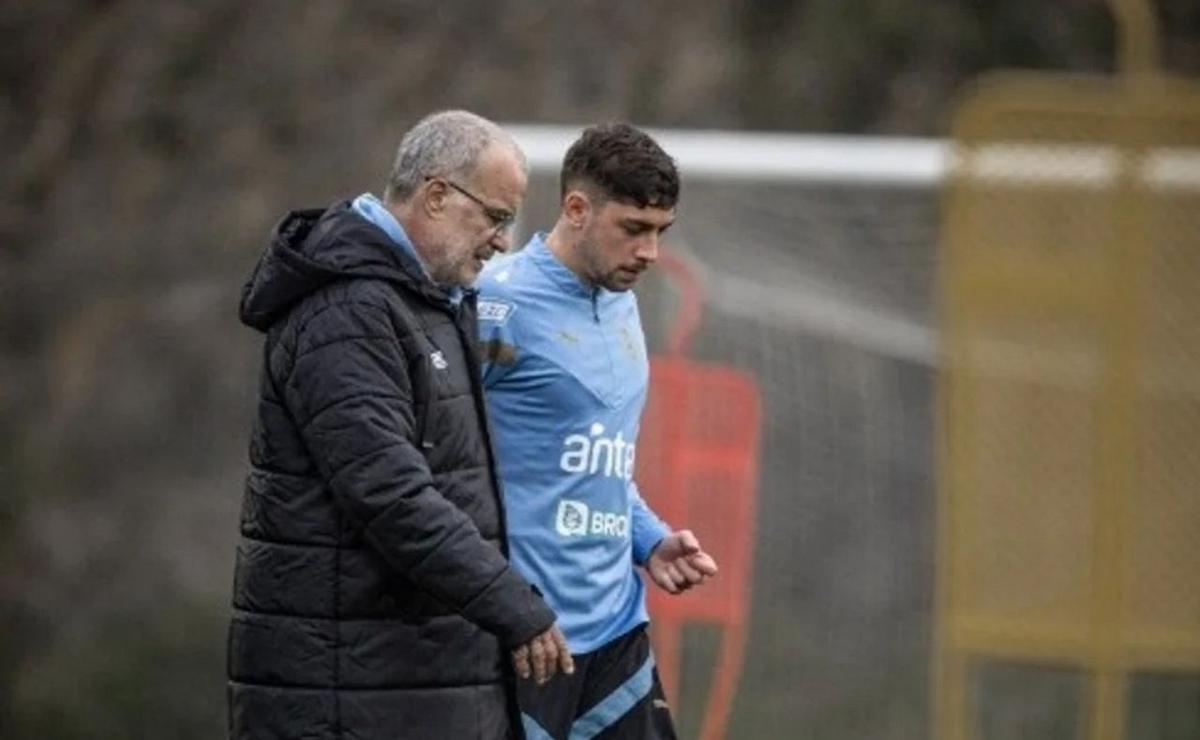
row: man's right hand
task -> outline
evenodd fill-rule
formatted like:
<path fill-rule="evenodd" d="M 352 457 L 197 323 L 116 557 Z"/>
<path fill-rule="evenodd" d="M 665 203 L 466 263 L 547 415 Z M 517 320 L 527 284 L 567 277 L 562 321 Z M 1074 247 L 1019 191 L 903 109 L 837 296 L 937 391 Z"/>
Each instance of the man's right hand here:
<path fill-rule="evenodd" d="M 544 684 L 559 670 L 568 675 L 574 674 L 574 663 L 565 639 L 558 627 L 554 625 L 528 642 L 512 651 L 514 666 L 518 675 L 523 679 L 533 678 L 538 685 Z"/>

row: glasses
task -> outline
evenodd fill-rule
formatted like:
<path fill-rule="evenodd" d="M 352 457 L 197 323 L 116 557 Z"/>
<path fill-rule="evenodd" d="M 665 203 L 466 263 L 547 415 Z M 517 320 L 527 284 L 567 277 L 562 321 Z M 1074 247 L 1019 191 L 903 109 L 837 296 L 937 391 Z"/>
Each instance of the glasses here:
<path fill-rule="evenodd" d="M 517 216 L 508 210 L 489 206 L 486 202 L 463 187 L 447 179 L 436 177 L 426 177 L 425 181 L 440 180 L 453 189 L 479 206 L 484 214 L 490 221 L 494 230 L 498 233 L 507 232 L 514 224 Z"/>

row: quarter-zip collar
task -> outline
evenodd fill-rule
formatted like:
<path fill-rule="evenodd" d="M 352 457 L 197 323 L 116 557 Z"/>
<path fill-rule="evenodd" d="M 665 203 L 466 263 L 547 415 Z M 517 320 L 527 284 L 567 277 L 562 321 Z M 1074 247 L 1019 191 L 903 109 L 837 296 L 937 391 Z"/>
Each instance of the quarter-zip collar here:
<path fill-rule="evenodd" d="M 527 248 L 530 252 L 530 260 L 558 287 L 567 293 L 590 299 L 595 304 L 599 296 L 600 289 L 585 283 L 577 274 L 564 264 L 552 251 L 546 241 L 547 234 L 538 231 L 532 238 Z"/>

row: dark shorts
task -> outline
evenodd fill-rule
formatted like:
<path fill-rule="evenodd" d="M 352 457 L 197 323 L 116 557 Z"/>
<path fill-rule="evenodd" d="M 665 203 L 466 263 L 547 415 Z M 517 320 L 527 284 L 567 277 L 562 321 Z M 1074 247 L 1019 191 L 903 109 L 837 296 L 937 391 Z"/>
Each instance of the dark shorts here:
<path fill-rule="evenodd" d="M 540 687 L 531 680 L 518 680 L 518 698 L 527 740 L 677 740 L 674 728 L 650 649 L 646 629 L 643 625 L 592 652 L 575 656 L 575 674 L 568 676 L 558 673 L 546 684 Z"/>

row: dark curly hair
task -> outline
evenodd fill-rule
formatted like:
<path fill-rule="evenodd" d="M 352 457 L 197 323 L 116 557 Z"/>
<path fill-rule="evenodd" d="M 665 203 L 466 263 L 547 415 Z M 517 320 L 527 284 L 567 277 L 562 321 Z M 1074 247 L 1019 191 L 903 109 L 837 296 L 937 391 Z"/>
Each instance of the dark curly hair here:
<path fill-rule="evenodd" d="M 590 186 L 602 196 L 642 207 L 674 208 L 679 195 L 680 181 L 675 162 L 649 135 L 626 123 L 607 123 L 588 127 L 566 153 L 560 177 L 560 199 L 573 187 Z"/>

